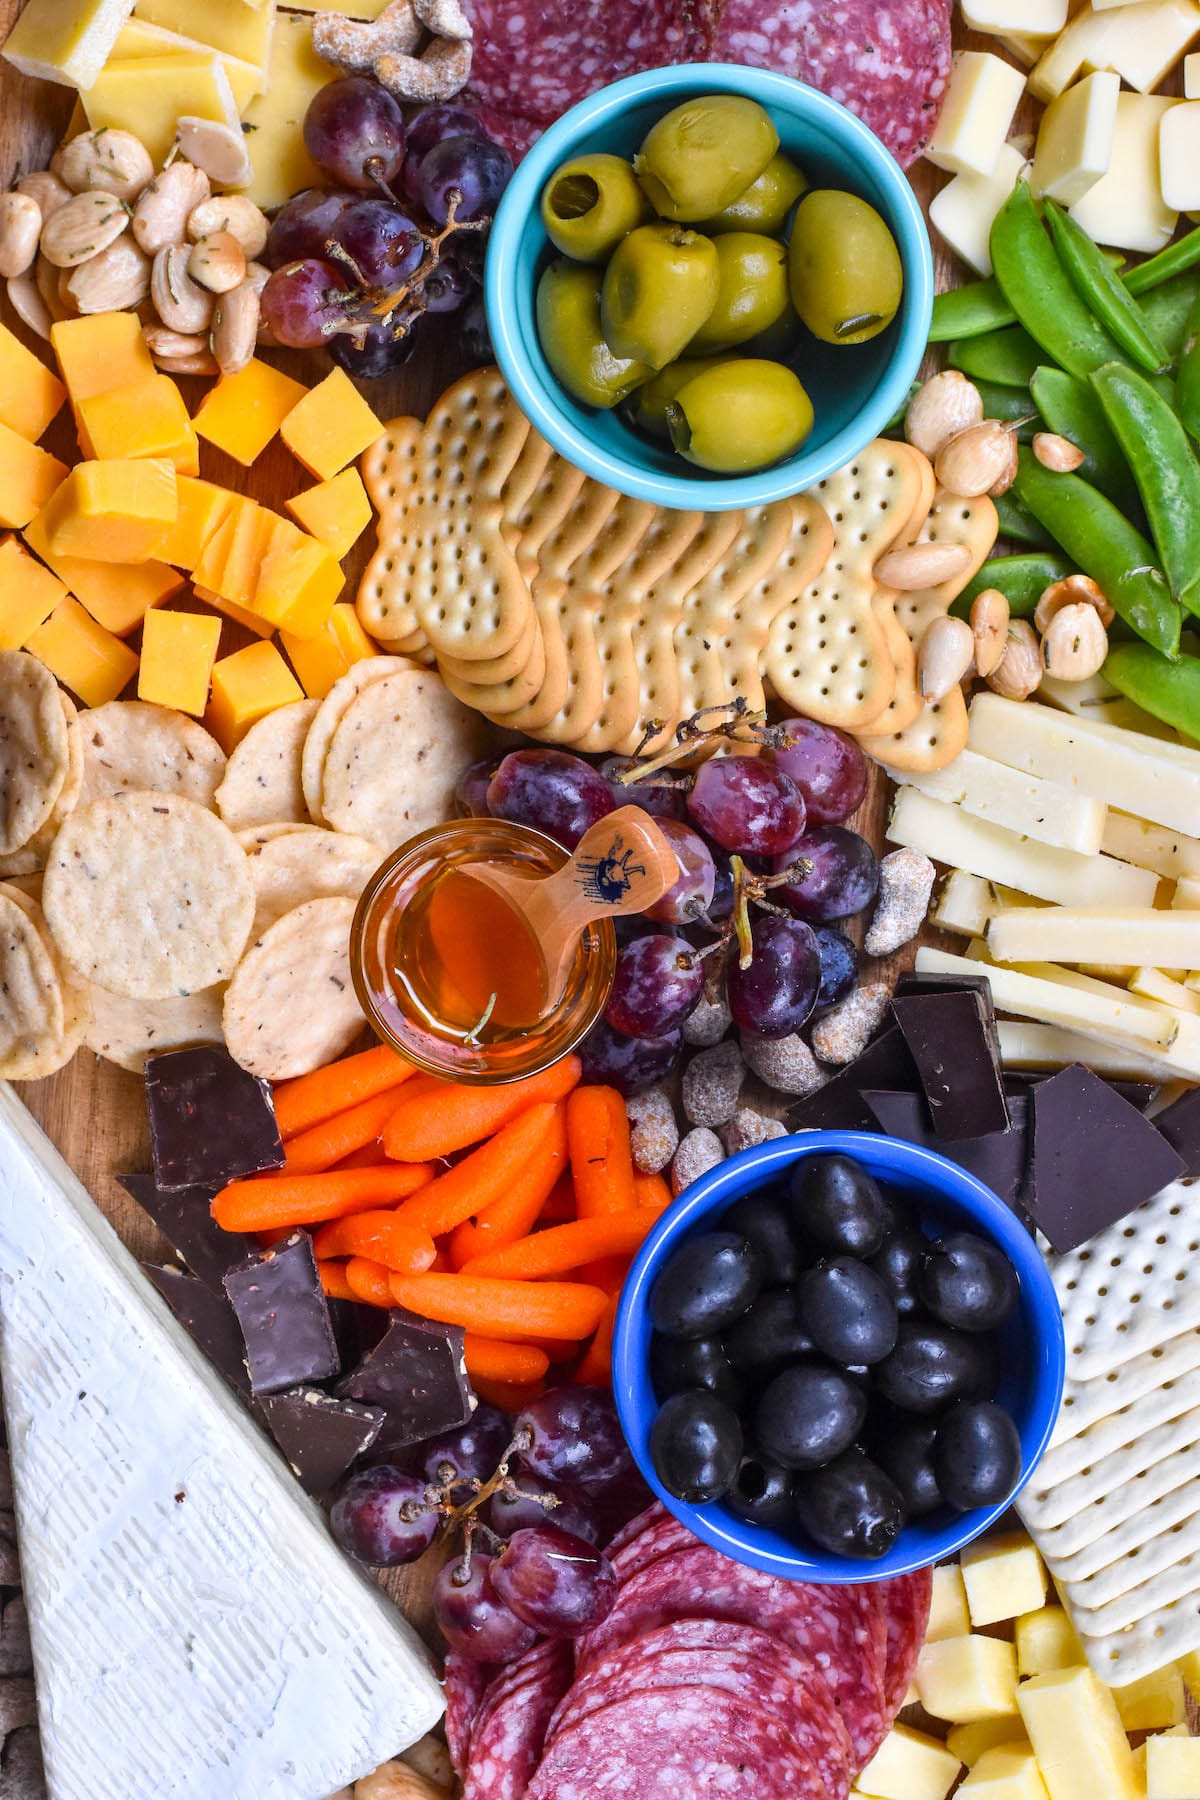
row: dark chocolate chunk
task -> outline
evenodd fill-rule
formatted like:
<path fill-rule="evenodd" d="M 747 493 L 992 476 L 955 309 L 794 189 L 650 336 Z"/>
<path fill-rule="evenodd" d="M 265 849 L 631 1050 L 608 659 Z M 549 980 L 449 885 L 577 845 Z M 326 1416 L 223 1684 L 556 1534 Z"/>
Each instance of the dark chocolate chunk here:
<path fill-rule="evenodd" d="M 1027 1130 L 1027 1100 L 1021 1095 L 1009 1099 L 1010 1129 L 975 1138 L 947 1140 L 937 1138 L 923 1096 L 903 1091 L 873 1091 L 863 1094 L 879 1129 L 888 1135 L 934 1150 L 974 1175 L 1019 1214 L 1023 1213 L 1028 1153 Z"/>
<path fill-rule="evenodd" d="M 788 1130 L 795 1132 L 810 1129 L 854 1129 L 870 1131 L 876 1128 L 874 1116 L 863 1098 L 863 1090 L 913 1088 L 917 1081 L 915 1066 L 898 1025 L 889 1024 L 861 1054 L 814 1094 L 798 1102 L 787 1114 Z"/>
<path fill-rule="evenodd" d="M 272 1393 L 335 1376 L 340 1367 L 327 1299 L 323 1291 L 309 1235 L 298 1231 L 278 1247 L 257 1254 L 225 1275 L 224 1286 L 241 1328 L 252 1389 L 256 1395 Z"/>
<path fill-rule="evenodd" d="M 976 991 L 945 990 L 932 993 L 913 993 L 893 999 L 892 1009 L 915 1065 L 937 1139 L 975 1139 L 1008 1129 L 1010 1122 L 1005 1099 L 993 1010 Z"/>
<path fill-rule="evenodd" d="M 376 1448 L 384 1455 L 464 1423 L 471 1413 L 473 1401 L 464 1362 L 464 1334 L 460 1329 L 429 1322 L 401 1309 L 392 1310 L 387 1333 L 359 1365 L 337 1384 L 338 1395 L 385 1409 L 388 1418 Z"/>
<path fill-rule="evenodd" d="M 196 1278 L 174 1267 L 144 1264 L 144 1270 L 177 1319 L 218 1372 L 241 1397 L 250 1398 L 250 1386 L 242 1337 L 237 1318 L 227 1299 Z"/>
<path fill-rule="evenodd" d="M 220 1046 L 203 1045 L 164 1052 L 147 1059 L 145 1075 L 155 1179 L 159 1188 L 167 1191 L 208 1186 L 216 1192 L 233 1180 L 283 1166 L 284 1154 L 268 1082 L 248 1073 Z"/>
<path fill-rule="evenodd" d="M 1032 1091 L 1032 1188 L 1028 1204 L 1035 1222 L 1058 1253 L 1069 1251 L 1127 1215 L 1187 1169 L 1186 1162 L 1157 1127 L 1102 1079 L 1076 1063 L 1038 1084 Z"/>
<path fill-rule="evenodd" d="M 1200 1175 L 1200 1088 L 1192 1088 L 1170 1105 L 1157 1114 L 1153 1121 L 1154 1126 L 1181 1158 L 1189 1175 Z"/>
<path fill-rule="evenodd" d="M 120 1175 L 116 1178 L 136 1202 L 149 1214 L 192 1274 L 223 1296 L 223 1276 L 257 1249 L 256 1240 L 248 1235 L 226 1232 L 211 1217 L 210 1204 L 219 1189 L 209 1186 L 182 1188 L 166 1191 L 158 1187 L 151 1172 Z"/>
<path fill-rule="evenodd" d="M 303 1387 L 262 1398 L 261 1405 L 268 1429 L 306 1490 L 315 1497 L 327 1493 L 357 1458 L 375 1443 L 387 1416 L 383 1409 L 337 1398 L 312 1387 Z"/>

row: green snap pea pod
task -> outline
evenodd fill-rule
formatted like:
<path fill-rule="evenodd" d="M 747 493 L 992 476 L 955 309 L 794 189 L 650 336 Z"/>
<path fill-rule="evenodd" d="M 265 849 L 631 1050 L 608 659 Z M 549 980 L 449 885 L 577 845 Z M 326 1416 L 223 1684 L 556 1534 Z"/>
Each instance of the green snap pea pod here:
<path fill-rule="evenodd" d="M 1050 551 L 992 558 L 984 564 L 950 609 L 954 615 L 967 619 L 973 602 L 979 593 L 994 588 L 1005 594 L 1012 617 L 1031 617 L 1045 588 L 1075 572 L 1072 563 Z"/>
<path fill-rule="evenodd" d="M 975 385 L 983 402 L 985 418 L 1017 424 L 1017 437 L 1020 442 L 1029 443 L 1035 433 L 1045 428 L 1043 421 L 1037 415 L 1037 409 L 1027 390 L 1002 386 L 984 381 L 975 381 Z"/>
<path fill-rule="evenodd" d="M 1139 307 L 1148 324 L 1164 344 L 1173 363 L 1178 363 L 1184 344 L 1189 314 L 1200 289 L 1200 279 L 1195 274 L 1187 273 L 1154 289 L 1138 300 Z"/>
<path fill-rule="evenodd" d="M 1098 397 L 1089 383 L 1081 381 L 1059 369 L 1043 367 L 1036 371 L 1031 383 L 1031 395 L 1050 431 L 1062 436 L 1084 453 L 1085 460 L 1078 472 L 1128 516 L 1140 515 L 1140 498 L 1131 471 L 1107 421 Z"/>
<path fill-rule="evenodd" d="M 1101 672 L 1112 686 L 1152 716 L 1175 728 L 1190 738 L 1200 738 L 1200 660 L 1193 656 L 1181 656 L 1173 661 L 1167 660 L 1145 643 L 1128 642 L 1111 646 Z"/>
<path fill-rule="evenodd" d="M 1019 500 L 1011 489 L 994 500 L 998 518 L 1000 536 L 1034 549 L 1052 551 L 1057 548 L 1055 541 L 1028 509 Z"/>
<path fill-rule="evenodd" d="M 948 342 L 953 339 L 975 337 L 1017 322 L 1015 314 L 993 277 L 939 294 L 935 297 L 928 341 L 932 343 Z"/>
<path fill-rule="evenodd" d="M 1080 378 L 1123 354 L 1118 344 L 1094 317 L 1075 290 L 1040 219 L 1027 181 L 1019 181 L 997 216 L 991 231 L 990 244 L 996 279 L 1023 325 L 1052 360 Z"/>
<path fill-rule="evenodd" d="M 1173 277 L 1196 266 L 1200 261 L 1200 226 L 1154 256 L 1126 272 L 1123 278 L 1129 291 L 1135 295 L 1143 294 L 1156 288 Z"/>
<path fill-rule="evenodd" d="M 982 380 L 1005 386 L 1025 389 L 1035 368 L 1045 360 L 1041 347 L 1019 324 L 977 337 L 953 340 L 948 346 L 947 359 L 949 366 L 959 370 L 974 380 Z"/>
<path fill-rule="evenodd" d="M 1182 423 L 1172 408 L 1140 374 L 1124 365 L 1109 363 L 1090 377 L 1107 419 L 1133 473 L 1157 549 L 1159 562 L 1173 595 L 1194 611 L 1200 607 L 1200 468 Z"/>
<path fill-rule="evenodd" d="M 1155 549 L 1106 497 L 1076 474 L 1054 473 L 1042 467 L 1030 452 L 1021 450 L 1015 490 L 1019 499 L 1039 520 L 1069 558 L 1096 581 L 1115 610 L 1137 634 L 1172 659 L 1178 652 L 1181 613 L 1155 560 Z"/>
<path fill-rule="evenodd" d="M 1054 248 L 1076 292 L 1129 358 L 1148 373 L 1163 372 L 1170 360 L 1165 347 L 1122 282 L 1089 234 L 1049 197 L 1044 201 L 1044 214 Z"/>
<path fill-rule="evenodd" d="M 1185 427 L 1194 438 L 1200 437 L 1200 293 L 1189 312 L 1179 364 L 1176 388 L 1176 409 Z"/>

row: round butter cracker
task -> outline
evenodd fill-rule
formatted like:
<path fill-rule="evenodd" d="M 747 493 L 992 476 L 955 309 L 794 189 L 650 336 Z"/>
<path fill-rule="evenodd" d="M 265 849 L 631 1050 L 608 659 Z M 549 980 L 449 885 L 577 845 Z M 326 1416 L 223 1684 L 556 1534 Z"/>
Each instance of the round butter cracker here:
<path fill-rule="evenodd" d="M 235 972 L 223 1000 L 223 1028 L 229 1052 L 248 1071 L 266 1079 L 281 1080 L 308 1073 L 345 1053 L 365 1024 L 350 973 L 349 937 L 357 902 L 344 896 L 310 900 L 281 917 L 253 942 Z"/>
<path fill-rule="evenodd" d="M 214 796 L 216 809 L 226 824 L 235 831 L 272 823 L 303 823 L 309 819 L 302 783 L 302 754 L 307 735 L 322 702 L 308 698 L 278 708 L 256 721 L 230 755 L 223 779 Z"/>

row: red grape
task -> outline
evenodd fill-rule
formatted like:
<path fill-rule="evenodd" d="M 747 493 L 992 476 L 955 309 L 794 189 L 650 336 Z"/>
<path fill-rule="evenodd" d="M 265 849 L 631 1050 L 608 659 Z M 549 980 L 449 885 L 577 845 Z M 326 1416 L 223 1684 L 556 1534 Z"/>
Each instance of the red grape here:
<path fill-rule="evenodd" d="M 733 961 L 727 979 L 729 1006 L 737 1025 L 762 1037 L 781 1038 L 797 1032 L 813 1011 L 820 983 L 820 958 L 814 932 L 800 920 L 761 912 L 752 923 L 753 957 L 746 970 Z"/>
<path fill-rule="evenodd" d="M 474 1552 L 465 1571 L 461 1561 L 452 1557 L 439 1571 L 433 1588 L 434 1617 L 451 1648 L 474 1661 L 507 1662 L 525 1653 L 536 1643 L 539 1633 L 515 1615 L 496 1591 L 491 1579 L 492 1557 Z"/>
<path fill-rule="evenodd" d="M 368 77 L 351 76 L 328 83 L 317 91 L 308 107 L 303 128 L 304 145 L 313 161 L 345 187 L 365 191 L 391 183 L 402 169 L 406 144 L 404 121 L 400 106 L 384 86 Z"/>
<path fill-rule="evenodd" d="M 439 226 L 447 223 L 453 197 L 458 195 L 454 218 L 459 221 L 476 221 L 492 215 L 513 173 L 513 162 L 506 150 L 479 135 L 462 135 L 443 139 L 433 147 L 422 160 L 417 182 L 419 199 L 432 220 Z"/>
<path fill-rule="evenodd" d="M 499 765 L 494 755 L 471 764 L 460 777 L 455 787 L 454 800 L 456 813 L 460 816 L 488 817 L 489 813 L 487 801 L 487 791 Z"/>
<path fill-rule="evenodd" d="M 339 1546 L 356 1560 L 379 1567 L 394 1567 L 417 1560 L 433 1543 L 439 1524 L 439 1513 L 426 1502 L 426 1481 L 388 1464 L 380 1464 L 351 1475 L 342 1485 L 330 1511 L 330 1527 Z"/>
<path fill-rule="evenodd" d="M 809 825 L 838 824 L 855 811 L 865 797 L 868 775 L 867 759 L 857 744 L 833 727 L 809 719 L 795 718 L 784 721 L 782 728 L 794 742 L 789 748 L 767 752 L 769 759 L 790 776 L 805 797 Z"/>
<path fill-rule="evenodd" d="M 609 1391 L 588 1385 L 555 1388 L 529 1402 L 514 1422 L 514 1433 L 522 1463 L 550 1482 L 564 1480 L 579 1484 L 610 1481 L 630 1468 L 633 1462 Z"/>
<path fill-rule="evenodd" d="M 420 167 L 424 158 L 435 145 L 447 138 L 458 136 L 484 136 L 477 116 L 465 107 L 441 103 L 420 107 L 407 121 L 407 150 L 402 177 L 403 190 L 410 200 L 418 200 Z"/>
<path fill-rule="evenodd" d="M 325 344 L 345 324 L 353 305 L 348 274 L 335 264 L 315 259 L 305 259 L 284 265 L 274 272 L 264 286 L 261 301 L 263 319 L 279 343 L 289 347 L 312 348 Z"/>
<path fill-rule="evenodd" d="M 614 1030 L 602 1017 L 578 1047 L 585 1083 L 609 1085 L 626 1097 L 640 1093 L 665 1078 L 676 1066 L 682 1050 L 682 1037 L 679 1030 L 673 1030 L 656 1037 L 646 1038 L 630 1038 Z"/>
<path fill-rule="evenodd" d="M 611 791 L 601 775 L 589 764 L 563 751 L 540 749 L 512 751 L 500 764 L 486 792 L 489 814 L 540 830 L 571 851 L 591 826 L 614 809 Z"/>
<path fill-rule="evenodd" d="M 455 312 L 477 291 L 478 281 L 471 267 L 469 257 L 456 247 L 466 239 L 456 237 L 442 247 L 438 263 L 423 279 L 421 286 L 426 312 L 433 314 Z"/>
<path fill-rule="evenodd" d="M 772 899 L 786 906 L 800 918 L 821 923 L 858 914 L 874 899 L 879 882 L 878 859 L 868 843 L 856 833 L 841 826 L 822 826 L 800 838 L 786 855 L 777 859 L 776 868 L 780 872 L 803 857 L 812 863 L 811 872 L 798 882 L 783 884 L 772 891 Z"/>
<path fill-rule="evenodd" d="M 594 1544 L 600 1542 L 600 1528 L 582 1496 L 571 1489 L 559 1488 L 533 1473 L 521 1470 L 515 1478 L 517 1491 L 511 1495 L 499 1489 L 487 1503 L 484 1513 L 485 1522 L 497 1536 L 507 1539 L 518 1530 L 548 1523 Z M 557 1501 L 553 1506 L 543 1505 L 544 1500 Z"/>
<path fill-rule="evenodd" d="M 513 1435 L 508 1418 L 494 1406 L 480 1400 L 469 1420 L 457 1429 L 440 1434 L 421 1446 L 421 1473 L 428 1483 L 442 1487 L 449 1481 L 464 1483 L 474 1479 L 486 1482 L 494 1474 Z M 453 1475 L 444 1473 L 448 1466 Z"/>
<path fill-rule="evenodd" d="M 614 1028 L 630 1038 L 656 1037 L 681 1025 L 697 1003 L 705 985 L 702 964 L 684 941 L 662 933 L 638 937 L 621 948 L 604 1017 Z"/>
<path fill-rule="evenodd" d="M 742 855 L 769 856 L 786 853 L 805 830 L 806 815 L 803 797 L 791 778 L 763 758 L 731 755 L 713 758 L 698 770 L 688 801 L 689 811 L 702 832 L 728 851 Z"/>
<path fill-rule="evenodd" d="M 364 198 L 356 200 L 344 210 L 337 222 L 334 237 L 359 271 L 365 284 L 392 292 L 401 286 L 420 264 L 425 254 L 425 243 L 419 228 L 400 208 L 383 198 Z"/>
<path fill-rule="evenodd" d="M 290 262 L 308 258 L 325 259 L 329 241 L 336 239 L 338 222 L 345 211 L 355 204 L 356 196 L 344 193 L 331 193 L 318 187 L 302 191 L 284 204 L 272 222 L 263 259 L 271 269 L 277 269 Z"/>
<path fill-rule="evenodd" d="M 464 354 L 475 363 L 480 365 L 492 362 L 494 358 L 485 304 L 481 294 L 468 303 L 462 314 L 459 324 L 458 335 Z"/>
<path fill-rule="evenodd" d="M 646 910 L 645 916 L 658 922 L 685 924 L 706 917 L 715 892 L 716 871 L 713 857 L 703 839 L 689 826 L 673 819 L 660 816 L 658 822 L 680 865 L 680 876 L 665 895 Z"/>
<path fill-rule="evenodd" d="M 491 1579 L 496 1591 L 519 1618 L 549 1636 L 575 1636 L 595 1626 L 611 1612 L 617 1593 L 616 1575 L 608 1559 L 589 1542 L 556 1526 L 544 1524 L 517 1530 L 491 1565 Z"/>
<path fill-rule="evenodd" d="M 814 930 L 820 959 L 821 979 L 815 1009 L 816 1013 L 827 1010 L 847 995 L 853 987 L 857 977 L 859 964 L 858 951 L 849 938 L 834 926 L 822 926 Z"/>
<path fill-rule="evenodd" d="M 359 335 L 336 334 L 329 338 L 325 346 L 332 360 L 351 375 L 366 379 L 375 379 L 392 373 L 408 361 L 417 345 L 417 338 L 412 329 L 402 336 L 397 336 L 393 325 L 372 324 L 367 326 L 362 334 L 362 343 L 357 341 Z"/>
<path fill-rule="evenodd" d="M 682 820 L 685 815 L 688 786 L 686 782 L 675 781 L 665 772 L 656 778 L 643 782 L 636 781 L 622 782 L 618 777 L 639 767 L 635 759 L 619 756 L 610 756 L 601 765 L 601 772 L 612 788 L 615 803 L 619 806 L 628 804 L 637 805 L 657 819 Z"/>

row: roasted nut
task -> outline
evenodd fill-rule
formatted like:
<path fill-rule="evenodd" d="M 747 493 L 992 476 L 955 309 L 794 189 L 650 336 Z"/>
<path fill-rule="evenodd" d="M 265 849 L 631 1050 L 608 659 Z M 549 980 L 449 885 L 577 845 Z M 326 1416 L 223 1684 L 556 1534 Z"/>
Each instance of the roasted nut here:
<path fill-rule="evenodd" d="M 38 336 L 48 341 L 53 318 L 31 272 L 21 276 L 9 279 L 6 284 L 9 301 L 19 319 Z"/>
<path fill-rule="evenodd" d="M 917 660 L 918 683 L 920 694 L 927 704 L 937 703 L 964 678 L 971 666 L 974 652 L 974 639 L 971 627 L 964 620 L 942 614 L 930 621 L 920 641 Z"/>
<path fill-rule="evenodd" d="M 626 1100 L 626 1110 L 630 1127 L 631 1151 L 635 1167 L 642 1173 L 658 1173 L 669 1164 L 678 1146 L 680 1135 L 674 1107 L 670 1097 L 662 1087 L 654 1086 Z"/>
<path fill-rule="evenodd" d="M 258 346 L 275 347 L 276 341 L 261 312 L 261 295 L 273 272 L 259 261 L 249 261 L 247 265 L 245 283 L 253 288 L 259 300 L 260 306 L 256 341 Z"/>
<path fill-rule="evenodd" d="M 100 189 L 131 203 L 154 178 L 154 163 L 147 149 L 133 133 L 119 128 L 103 128 L 97 131 L 80 134 L 64 144 L 52 167 L 59 179 L 76 193 Z"/>
<path fill-rule="evenodd" d="M 907 441 L 932 460 L 951 437 L 983 421 L 983 401 L 976 387 L 958 370 L 947 370 L 932 377 L 921 386 L 909 405 L 905 419 L 904 430 Z"/>
<path fill-rule="evenodd" d="M 998 496 L 1006 492 L 1015 478 L 1018 466 L 1016 433 L 1011 426 L 995 420 L 987 420 L 960 432 L 941 447 L 935 459 L 935 473 L 939 484 L 950 492 L 961 497 Z"/>
<path fill-rule="evenodd" d="M 891 1003 L 892 991 L 889 982 L 859 982 L 845 998 L 821 1016 L 810 1033 L 814 1053 L 824 1062 L 840 1066 L 853 1061 L 861 1054 L 886 1015 Z"/>
<path fill-rule="evenodd" d="M 106 249 L 69 273 L 65 285 L 67 295 L 80 314 L 133 310 L 145 300 L 150 290 L 151 260 L 128 235 L 123 235 Z"/>
<path fill-rule="evenodd" d="M 101 189 L 76 195 L 43 223 L 40 242 L 42 254 L 56 267 L 73 267 L 98 254 L 116 240 L 128 227 L 131 217 L 122 202 L 111 193 Z"/>
<path fill-rule="evenodd" d="M 968 566 L 972 556 L 965 545 L 918 543 L 888 552 L 875 566 L 875 577 L 882 585 L 904 591 L 916 591 L 936 586 L 958 577 Z"/>
<path fill-rule="evenodd" d="M 359 1779 L 355 1785 L 355 1800 L 448 1800 L 448 1790 L 432 1782 L 413 1768 L 400 1761 L 389 1761 L 370 1774 Z"/>
<path fill-rule="evenodd" d="M 1037 689 L 1043 672 L 1040 645 L 1035 633 L 1028 621 L 1019 619 L 1010 623 L 1003 656 L 987 679 L 989 687 L 1004 697 L 1019 700 L 1025 699 Z"/>
<path fill-rule="evenodd" d="M 225 187 L 240 187 L 248 184 L 253 173 L 243 131 L 222 123 L 198 117 L 181 116 L 177 122 L 176 140 L 184 157 L 201 170 L 212 180 Z"/>
<path fill-rule="evenodd" d="M 1094 607 L 1106 629 L 1115 618 L 1115 611 L 1098 585 L 1092 578 L 1082 574 L 1073 574 L 1047 587 L 1040 596 L 1034 615 L 1034 624 L 1037 631 L 1044 635 L 1056 613 L 1069 605 L 1080 603 Z"/>
<path fill-rule="evenodd" d="M 980 677 L 985 678 L 993 671 L 1003 657 L 1010 617 L 1009 604 L 1004 594 L 996 589 L 986 589 L 976 596 L 971 608 L 970 621 L 973 638 L 975 668 Z"/>
<path fill-rule="evenodd" d="M 472 64 L 472 47 L 469 41 L 434 37 L 418 56 L 381 56 L 375 62 L 373 71 L 376 79 L 398 99 L 424 104 L 446 102 L 460 92 L 469 78 Z"/>
<path fill-rule="evenodd" d="M 212 196 L 194 209 L 187 221 L 187 236 L 194 244 L 222 232 L 228 233 L 239 243 L 247 260 L 257 257 L 266 245 L 270 225 L 262 211 L 250 199 L 240 195 Z"/>
<path fill-rule="evenodd" d="M 215 304 L 214 296 L 192 279 L 188 267 L 191 252 L 186 244 L 173 244 L 160 250 L 154 257 L 150 291 L 155 308 L 162 323 L 174 331 L 189 335 L 209 331 Z"/>
<path fill-rule="evenodd" d="M 440 1738 L 430 1733 L 402 1753 L 399 1759 L 435 1784 L 451 1790 L 455 1784 L 455 1776 L 446 1745 Z"/>
<path fill-rule="evenodd" d="M 378 58 L 383 54 L 410 55 L 418 48 L 423 31 L 410 0 L 390 0 L 377 19 L 369 22 L 354 21 L 338 13 L 318 12 L 312 21 L 312 47 L 322 59 L 335 65 L 344 73 L 371 74 Z"/>
<path fill-rule="evenodd" d="M 187 268 L 193 280 L 213 294 L 228 293 L 244 281 L 247 258 L 241 245 L 231 232 L 218 231 L 195 242 L 188 259 Z"/>
<path fill-rule="evenodd" d="M 732 1016 L 723 989 L 713 997 L 704 994 L 684 1023 L 682 1032 L 685 1043 L 694 1047 L 710 1047 L 720 1042 L 725 1036 L 732 1022 Z"/>
<path fill-rule="evenodd" d="M 31 172 L 21 177 L 16 184 L 16 191 L 34 200 L 40 209 L 43 221 L 48 218 L 71 199 L 71 190 L 49 170 Z"/>
<path fill-rule="evenodd" d="M 134 238 L 148 254 L 155 255 L 160 249 L 185 242 L 187 220 L 196 207 L 211 195 L 211 184 L 206 173 L 189 162 L 177 160 L 166 167 L 141 194 L 134 209 L 132 228 Z"/>
<path fill-rule="evenodd" d="M 673 1194 L 677 1195 L 725 1159 L 724 1147 L 714 1131 L 707 1127 L 696 1127 L 688 1132 L 681 1141 L 670 1166 L 670 1181 Z"/>
<path fill-rule="evenodd" d="M 693 1057 L 682 1075 L 681 1093 L 683 1113 L 692 1126 L 715 1127 L 728 1121 L 736 1110 L 740 1091 L 745 1074 L 745 1065 L 738 1045 L 731 1039 L 702 1050 Z"/>
<path fill-rule="evenodd" d="M 748 1066 L 769 1087 L 779 1092 L 805 1097 L 819 1090 L 829 1078 L 828 1073 L 817 1061 L 809 1047 L 797 1034 L 781 1039 L 762 1038 L 743 1030 L 740 1035 L 741 1047 Z"/>
<path fill-rule="evenodd" d="M 210 353 L 209 337 L 207 333 L 182 334 L 159 324 L 148 324 L 143 327 L 142 335 L 148 349 L 156 361 L 161 357 L 172 361 Z"/>
<path fill-rule="evenodd" d="M 1041 465 L 1054 472 L 1071 472 L 1079 468 L 1086 459 L 1083 451 L 1059 434 L 1040 432 L 1033 435 L 1032 446 L 1034 456 Z"/>
<path fill-rule="evenodd" d="M 243 281 L 239 286 L 218 299 L 213 315 L 211 337 L 211 348 L 222 374 L 229 375 L 239 372 L 252 360 L 257 341 L 260 312 L 259 294 L 251 282 Z"/>
<path fill-rule="evenodd" d="M 70 315 L 59 296 L 59 279 L 62 271 L 47 260 L 43 254 L 39 254 L 33 272 L 38 291 L 51 316 L 52 322 L 58 322 Z"/>
<path fill-rule="evenodd" d="M 1047 673 L 1059 680 L 1077 681 L 1086 679 L 1099 671 L 1107 656 L 1108 644 L 1105 627 L 1096 608 L 1083 601 L 1066 605 L 1054 613 L 1042 641 L 1042 657 Z"/>
<path fill-rule="evenodd" d="M 927 914 L 936 872 L 933 862 L 921 852 L 905 847 L 888 853 L 880 860 L 878 897 L 874 914 L 864 940 L 864 949 L 868 955 L 882 957 L 893 953 L 917 935 Z"/>
<path fill-rule="evenodd" d="M 37 255 L 43 220 L 41 209 L 32 197 L 16 192 L 0 193 L 0 275 L 7 279 L 23 275 L 32 267 Z"/>
<path fill-rule="evenodd" d="M 56 275 L 55 290 L 59 305 L 64 315 L 70 317 L 78 316 L 78 308 L 73 295 L 70 290 L 69 282 L 73 271 L 68 269 L 59 269 Z"/>
<path fill-rule="evenodd" d="M 220 372 L 215 358 L 209 349 L 191 356 L 177 358 L 161 356 L 155 358 L 156 366 L 163 372 L 174 376 L 185 375 L 215 376 Z"/>

